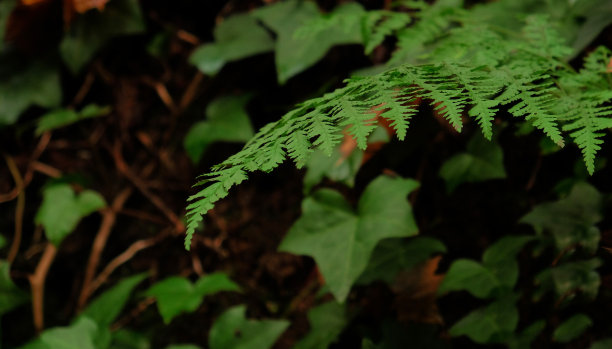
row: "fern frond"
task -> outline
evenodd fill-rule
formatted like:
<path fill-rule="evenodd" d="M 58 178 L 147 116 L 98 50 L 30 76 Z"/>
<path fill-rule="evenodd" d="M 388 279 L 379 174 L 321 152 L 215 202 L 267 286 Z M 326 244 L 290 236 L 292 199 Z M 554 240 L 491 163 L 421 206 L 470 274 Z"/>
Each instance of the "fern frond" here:
<path fill-rule="evenodd" d="M 563 131 L 574 131 L 569 134 L 581 150 L 585 164 L 589 173 L 593 174 L 595 169 L 594 167 L 596 154 L 601 148 L 603 134 L 602 131 L 612 127 L 612 107 L 608 106 L 601 106 L 599 102 L 595 101 L 582 100 L 572 105 L 574 108 L 570 118 L 571 122 L 563 126 Z M 609 98 L 612 101 L 612 92 Z"/>
<path fill-rule="evenodd" d="M 528 71 L 528 74 L 517 68 L 516 72 L 504 70 L 506 81 L 505 91 L 496 99 L 502 104 L 507 104 L 516 103 L 508 110 L 514 117 L 523 117 L 534 126 L 542 131 L 554 142 L 561 147 L 565 144 L 558 125 L 558 116 L 553 113 L 554 106 L 557 101 L 556 95 L 557 89 L 554 87 L 549 75 L 546 74 L 530 75 L 534 73 Z"/>
<path fill-rule="evenodd" d="M 399 140 L 404 140 L 405 138 L 411 117 L 417 112 L 417 107 L 414 103 L 416 99 L 410 95 L 402 94 L 400 89 L 392 85 L 386 80 L 376 77 L 371 80 L 371 88 L 374 92 L 372 96 L 368 97 L 368 103 L 374 106 L 376 111 L 382 112 L 381 117 L 390 121 L 390 125 L 394 130 Z"/>
<path fill-rule="evenodd" d="M 384 41 L 385 37 L 400 29 L 405 28 L 412 20 L 409 14 L 382 10 L 370 11 L 365 14 L 363 19 L 362 26 L 363 30 L 362 34 L 365 48 L 365 53 L 369 54 L 379 45 Z"/>
<path fill-rule="evenodd" d="M 398 72 L 404 75 L 405 82 L 409 87 L 406 88 L 406 92 L 413 93 L 432 101 L 431 103 L 438 114 L 446 119 L 457 131 L 461 131 L 463 125 L 462 114 L 468 98 L 463 94 L 463 88 L 456 81 L 452 75 L 443 71 L 441 65 L 424 65 L 415 67 L 403 66 L 398 68 Z"/>
<path fill-rule="evenodd" d="M 190 198 L 187 210 L 187 247 L 204 214 L 234 186 L 245 180 L 248 172 L 273 170 L 289 156 L 299 166 L 306 164 L 314 150 L 321 150 L 329 155 L 342 140 L 342 130 L 348 130 L 361 149 L 366 148 L 368 135 L 375 129 L 373 117 L 379 111 L 381 117 L 389 120 L 399 139 L 405 139 L 411 118 L 417 111 L 416 100 L 422 99 L 427 102 L 457 130 L 462 131 L 464 113 L 475 119 L 486 138 L 492 138 L 492 124 L 500 106 L 505 105 L 514 117 L 524 118 L 558 144 L 563 145 L 563 133 L 568 133 L 581 150 L 587 168 L 592 174 L 596 155 L 601 148 L 603 132 L 612 127 L 612 74 L 609 66 L 612 53 L 609 49 L 599 48 L 586 58 L 584 66 L 579 74 L 565 62 L 569 50 L 563 39 L 544 16 L 530 16 L 522 31 L 508 32 L 495 26 L 491 19 L 483 20 L 463 15 L 465 11 L 454 6 L 455 1 L 438 1 L 433 6 L 420 1 L 402 1 L 417 10 L 415 23 L 407 28 L 407 15 L 388 12 L 366 12 L 348 8 L 351 17 L 339 18 L 340 9 L 322 17 L 302 31 L 303 35 L 331 28 L 346 26 L 346 21 L 362 20 L 367 52 L 378 44 L 390 33 L 397 32 L 398 47 L 385 72 L 372 76 L 348 80 L 345 86 L 321 97 L 306 101 L 275 122 L 265 126 L 240 151 L 212 169 L 197 185 L 205 187 Z"/>

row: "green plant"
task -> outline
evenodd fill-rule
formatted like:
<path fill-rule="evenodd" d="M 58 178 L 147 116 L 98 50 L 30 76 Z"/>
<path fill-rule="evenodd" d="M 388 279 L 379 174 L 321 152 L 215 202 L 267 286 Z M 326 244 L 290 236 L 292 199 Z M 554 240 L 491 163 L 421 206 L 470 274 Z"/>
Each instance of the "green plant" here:
<path fill-rule="evenodd" d="M 191 14 L 178 5 L 132 0 L 114 0 L 86 3 L 66 1 L 61 16 L 56 1 L 24 2 L 0 1 L 0 128 L 7 174 L 0 175 L 0 203 L 16 200 L 15 211 L 2 210 L 0 250 L 9 252 L 0 262 L 0 315 L 3 321 L 0 343 L 22 348 L 225 349 L 360 347 L 365 348 L 442 348 L 471 345 L 519 348 L 562 346 L 598 349 L 610 347 L 606 308 L 611 298 L 609 277 L 610 247 L 608 149 L 602 146 L 612 125 L 612 60 L 610 33 L 612 7 L 607 0 L 432 1 L 402 0 L 393 2 L 331 1 L 322 6 L 311 0 L 227 2 L 201 2 L 195 7 L 211 9 Z M 243 149 L 201 176 L 185 214 L 183 204 L 193 172 L 229 153 L 222 143 L 244 143 Z M 43 15 L 62 17 L 54 33 L 32 42 L 27 35 Z M 252 172 L 270 172 L 290 158 L 302 172 L 285 167 L 292 179 L 269 182 Z M 230 190 L 249 177 L 257 179 L 229 196 Z M 37 19 L 30 22 L 18 16 L 31 11 Z M 186 231 L 185 251 L 175 249 Z M 253 130 L 283 112 L 279 120 Z M 350 67 L 359 69 L 342 83 Z M 32 318 L 22 315 L 31 302 Z"/>
<path fill-rule="evenodd" d="M 437 114 L 445 119 L 456 131 L 462 131 L 464 113 L 475 119 L 486 138 L 491 139 L 494 118 L 505 105 L 512 116 L 522 118 L 560 146 L 564 145 L 564 133 L 573 139 L 580 149 L 589 172 L 593 174 L 595 157 L 601 143 L 602 131 L 612 126 L 609 102 L 612 97 L 608 67 L 612 54 L 608 48 L 601 47 L 588 55 L 582 68 L 578 72 L 567 63 L 567 59 L 573 52 L 564 39 L 554 28 L 565 16 L 554 21 L 543 15 L 527 15 L 519 33 L 498 27 L 493 21 L 512 5 L 503 2 L 475 7 L 471 10 L 465 10 L 452 2 L 443 1 L 429 7 L 419 2 L 424 20 L 399 35 L 400 48 L 393 55 L 402 57 L 410 49 L 413 62 L 403 63 L 373 76 L 352 78 L 343 88 L 303 103 L 277 121 L 262 128 L 241 151 L 215 167 L 196 186 L 207 186 L 189 198 L 186 245 L 188 250 L 191 238 L 203 215 L 220 199 L 228 195 L 229 189 L 245 180 L 248 172 L 272 170 L 289 157 L 300 167 L 306 163 L 315 149 L 320 149 L 329 155 L 342 139 L 341 132 L 346 129 L 361 149 L 366 149 L 368 136 L 375 128 L 375 117 L 386 118 L 400 140 L 404 139 L 412 116 L 417 112 L 417 102 L 422 99 L 430 103 Z M 299 11 L 291 8 L 301 5 L 290 2 L 272 6 L 258 13 L 269 13 Z M 402 36 L 420 39 L 421 47 L 412 41 L 409 45 L 402 41 Z M 319 26 L 308 24 L 307 32 L 318 32 Z M 346 21 L 331 21 L 326 21 L 343 28 Z M 525 2 L 523 11 L 530 9 Z"/>

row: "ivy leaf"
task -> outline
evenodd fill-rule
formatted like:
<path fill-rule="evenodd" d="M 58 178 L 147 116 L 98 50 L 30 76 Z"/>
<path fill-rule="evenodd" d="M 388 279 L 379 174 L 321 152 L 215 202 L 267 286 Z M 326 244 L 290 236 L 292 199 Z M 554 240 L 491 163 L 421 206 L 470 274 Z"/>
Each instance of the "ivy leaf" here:
<path fill-rule="evenodd" d="M 393 237 L 404 237 L 415 235 L 418 230 L 412 214 L 412 209 L 405 197 L 419 185 L 415 180 L 380 176 L 370 183 L 360 198 L 356 213 L 340 193 L 327 189 L 319 190 L 302 202 L 302 216 L 296 221 L 279 247 L 281 251 L 310 256 L 315 259 L 331 291 L 339 302 L 344 302 L 352 285 L 366 267 L 373 250 L 380 240 Z"/>
<path fill-rule="evenodd" d="M 509 349 L 522 349 L 531 347 L 531 342 L 545 329 L 546 325 L 546 321 L 542 320 L 539 320 L 528 327 L 521 332 L 521 334 L 509 339 L 506 344 L 508 345 Z"/>
<path fill-rule="evenodd" d="M 454 156 L 447 160 L 442 166 L 440 170 L 440 175 L 446 182 L 448 192 L 453 192 L 458 185 L 467 182 L 477 182 L 495 179 L 505 178 L 506 174 L 503 163 L 503 152 L 501 147 L 492 141 L 488 141 L 479 133 L 473 136 L 468 143 L 466 152 Z"/>
<path fill-rule="evenodd" d="M 589 251 L 594 253 L 597 248 L 600 237 L 599 230 L 594 225 L 602 220 L 603 197 L 592 185 L 582 182 L 575 184 L 568 196 L 557 201 L 538 205 L 530 213 L 523 217 L 520 221 L 531 225 L 538 234 L 549 232 L 554 238 L 557 249 L 562 250 L 576 244 L 581 245 Z"/>
<path fill-rule="evenodd" d="M 94 321 L 86 317 L 82 317 L 72 325 L 68 327 L 60 327 L 49 329 L 42 333 L 41 338 L 42 343 L 53 349 L 96 349 L 94 342 L 98 327 Z"/>
<path fill-rule="evenodd" d="M 101 107 L 94 104 L 90 104 L 85 107 L 79 112 L 69 109 L 57 109 L 47 113 L 40 118 L 36 130 L 36 134 L 39 135 L 46 131 L 55 129 L 69 125 L 84 119 L 96 117 L 108 114 L 111 110 L 110 107 Z"/>
<path fill-rule="evenodd" d="M 612 338 L 608 338 L 610 339 L 604 339 L 596 342 L 591 345 L 589 349 L 607 349 L 611 347 L 612 347 Z"/>
<path fill-rule="evenodd" d="M 209 345 L 211 349 L 224 349 L 228 348 L 239 349 L 266 349 L 271 348 L 276 341 L 290 324 L 287 320 L 249 320 L 245 318 L 246 306 L 240 305 L 229 309 L 218 318 L 214 323 L 209 334 Z"/>
<path fill-rule="evenodd" d="M 10 276 L 10 264 L 5 261 L 0 261 L 0 316 L 23 304 L 28 302 L 29 298 L 28 294 L 19 289 L 13 282 Z"/>
<path fill-rule="evenodd" d="M 484 251 L 482 259 L 482 264 L 475 261 L 464 259 L 459 259 L 452 264 L 444 278 L 438 292 L 442 293 L 450 291 L 466 290 L 476 297 L 481 298 L 487 298 L 499 293 L 513 289 L 518 278 L 519 268 L 517 261 L 515 259 L 517 254 L 527 242 L 533 240 L 533 237 L 525 236 L 508 236 L 499 240 Z"/>
<path fill-rule="evenodd" d="M 10 15 L 17 4 L 17 0 L 5 0 L 0 3 L 0 51 L 4 50 L 4 41 L 5 33 Z"/>
<path fill-rule="evenodd" d="M 362 284 L 367 284 L 377 280 L 382 280 L 390 284 L 400 271 L 410 269 L 427 260 L 433 254 L 446 252 L 446 248 L 439 240 L 429 237 L 416 237 L 407 241 L 398 238 L 390 239 L 386 239 L 378 243 L 366 268 L 359 278 L 357 283 Z"/>
<path fill-rule="evenodd" d="M 336 26 L 330 26 L 311 35 L 295 35 L 296 31 L 310 22 L 318 19 L 322 16 L 315 3 L 291 0 L 284 2 L 279 2 L 257 9 L 253 14 L 278 35 L 275 50 L 276 67 L 279 83 L 283 84 L 290 78 L 305 70 L 324 57 L 328 50 L 334 45 L 362 43 L 360 21 L 346 22 L 349 27 L 343 28 Z M 363 10 L 358 4 L 351 3 L 341 6 L 345 9 L 339 10 L 347 13 Z"/>
<path fill-rule="evenodd" d="M 555 289 L 557 296 L 569 295 L 566 300 L 573 298 L 575 291 L 580 291 L 581 294 L 590 299 L 595 299 L 597 295 L 599 287 L 601 283 L 599 274 L 596 270 L 601 264 L 600 259 L 595 258 L 588 260 L 563 263 L 553 268 L 546 269 L 537 276 L 536 280 L 541 286 L 534 296 L 537 300 L 547 291 L 551 289 Z"/>
<path fill-rule="evenodd" d="M 86 317 L 96 322 L 100 328 L 105 328 L 111 325 L 117 316 L 121 312 L 134 288 L 147 277 L 147 273 L 141 273 L 122 280 L 112 288 L 99 296 L 92 302 L 88 306 L 79 316 L 79 318 Z"/>
<path fill-rule="evenodd" d="M 519 315 L 512 299 L 498 300 L 483 308 L 478 309 L 472 312 L 457 322 L 448 332 L 453 336 L 457 336 L 466 335 L 475 342 L 480 344 L 493 343 L 499 343 L 503 342 L 512 335 L 518 323 Z"/>
<path fill-rule="evenodd" d="M 308 313 L 308 318 L 311 328 L 307 335 L 294 345 L 293 349 L 309 349 L 328 348 L 337 338 L 347 324 L 348 320 L 345 313 L 345 306 L 336 302 L 329 302 L 311 309 Z"/>
<path fill-rule="evenodd" d="M 478 298 L 489 298 L 494 291 L 501 286 L 499 281 L 495 275 L 481 264 L 473 260 L 459 259 L 452 264 L 445 276 L 438 290 L 439 295 L 451 291 L 465 290 L 469 292 L 474 296 Z"/>
<path fill-rule="evenodd" d="M 115 349 L 151 349 L 150 340 L 144 334 L 124 329 L 120 329 L 112 333 L 111 343 L 110 348 Z"/>
<path fill-rule="evenodd" d="M 355 177 L 361 165 L 363 157 L 363 151 L 357 149 L 351 152 L 349 156 L 345 158 L 337 146 L 330 157 L 321 150 L 314 151 L 306 165 L 307 170 L 304 176 L 304 193 L 310 192 L 313 187 L 319 183 L 326 177 L 335 182 L 339 183 L 343 183 L 351 187 L 353 186 Z"/>
<path fill-rule="evenodd" d="M 484 253 L 482 259 L 483 265 L 493 273 L 497 278 L 501 285 L 505 286 L 511 290 L 518 280 L 519 268 L 516 256 L 523 248 L 526 243 L 534 240 L 534 237 L 528 236 L 507 236 L 502 238 L 488 248 Z"/>
<path fill-rule="evenodd" d="M 223 291 L 240 291 L 239 286 L 232 281 L 225 273 L 213 273 L 202 277 L 194 284 L 185 278 L 179 277 L 170 277 L 157 283 L 147 290 L 144 295 L 156 298 L 158 307 L 165 324 L 169 324 L 174 317 L 184 312 L 193 312 L 199 307 L 205 296 Z"/>
<path fill-rule="evenodd" d="M 46 186 L 43 190 L 43 201 L 36 215 L 35 220 L 36 224 L 42 224 L 44 228 L 47 239 L 56 246 L 60 245 L 64 238 L 72 232 L 82 218 L 106 206 L 104 199 L 99 193 L 91 190 L 85 190 L 78 194 L 76 194 L 72 187 L 66 183 L 55 183 Z"/>
<path fill-rule="evenodd" d="M 553 333 L 553 340 L 562 343 L 566 343 L 571 341 L 577 338 L 589 327 L 593 325 L 592 321 L 587 315 L 583 314 L 576 314 L 567 320 L 557 327 Z"/>
<path fill-rule="evenodd" d="M 137 0 L 115 0 L 108 3 L 103 11 L 89 11 L 77 17 L 60 43 L 60 53 L 66 65 L 73 74 L 77 74 L 108 41 L 113 38 L 119 36 L 143 33 L 145 29 L 144 19 Z"/>
<path fill-rule="evenodd" d="M 18 119 L 19 115 L 25 111 L 30 106 L 35 105 L 46 108 L 53 108 L 60 105 L 62 96 L 60 82 L 59 73 L 55 67 L 41 62 L 20 62 L 19 58 L 6 54 L 0 56 L 0 126 L 9 125 L 15 123 Z"/>
<path fill-rule="evenodd" d="M 189 59 L 190 63 L 194 65 L 201 71 L 206 74 L 213 75 L 219 72 L 226 63 L 267 52 L 272 51 L 274 47 L 274 41 L 263 27 L 258 24 L 256 19 L 249 14 L 238 14 L 230 17 L 225 20 L 215 28 L 214 34 L 215 42 L 201 45 L 195 51 Z"/>
<path fill-rule="evenodd" d="M 254 134 L 245 106 L 250 98 L 250 94 L 243 96 L 230 96 L 218 98 L 209 104 L 206 110 L 207 121 L 198 122 L 192 126 L 185 138 L 184 142 L 184 146 L 189 156 L 195 164 L 199 161 L 207 148 L 211 143 L 219 141 L 232 142 L 247 142 Z"/>

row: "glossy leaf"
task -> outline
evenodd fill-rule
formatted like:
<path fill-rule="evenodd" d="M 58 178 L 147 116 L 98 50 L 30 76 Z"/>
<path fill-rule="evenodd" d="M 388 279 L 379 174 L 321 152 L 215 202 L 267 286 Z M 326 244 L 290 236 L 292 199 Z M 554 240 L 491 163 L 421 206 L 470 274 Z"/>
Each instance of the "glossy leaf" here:
<path fill-rule="evenodd" d="M 213 273 L 202 277 L 194 284 L 185 278 L 176 276 L 165 279 L 155 284 L 145 292 L 145 296 L 154 297 L 157 301 L 158 308 L 163 318 L 165 324 L 169 324 L 174 317 L 184 312 L 193 312 L 199 307 L 205 296 L 223 291 L 240 291 L 239 286 L 232 281 L 225 273 Z"/>
<path fill-rule="evenodd" d="M 309 310 L 308 314 L 308 318 L 310 325 L 310 329 L 306 336 L 297 342 L 293 348 L 296 349 L 309 349 L 328 348 L 336 339 L 348 323 L 348 319 L 345 313 L 345 306 L 333 301 L 318 306 Z"/>
<path fill-rule="evenodd" d="M 507 299 L 503 299 L 494 302 L 483 308 L 474 311 L 454 324 L 449 331 L 452 336 L 457 336 L 466 335 L 475 342 L 480 344 L 493 343 L 499 343 L 503 342 L 512 335 L 518 323 L 519 317 L 518 311 L 512 301 Z"/>
<path fill-rule="evenodd" d="M 104 207 L 106 204 L 102 196 L 97 192 L 90 190 L 85 190 L 77 194 L 69 184 L 65 183 L 54 183 L 46 186 L 43 190 L 43 200 L 35 218 L 35 222 L 43 226 L 48 240 L 58 247 L 63 239 L 73 231 L 82 218 Z"/>
<path fill-rule="evenodd" d="M 108 114 L 111 110 L 110 107 L 101 107 L 94 104 L 90 104 L 85 107 L 79 112 L 69 109 L 58 109 L 47 113 L 40 118 L 36 130 L 36 134 L 39 135 L 46 131 L 55 129 L 69 125 L 84 119 L 96 117 Z"/>
<path fill-rule="evenodd" d="M 362 43 L 360 21 L 348 22 L 348 27 L 342 28 L 335 26 L 331 26 L 323 30 L 317 31 L 315 35 L 295 36 L 297 30 L 310 22 L 318 19 L 322 16 L 315 3 L 292 0 L 284 2 L 279 2 L 256 10 L 253 14 L 278 35 L 275 50 L 276 69 L 279 83 L 284 84 L 288 79 L 305 70 L 324 57 L 328 50 L 334 45 Z M 339 10 L 348 12 L 357 11 L 363 11 L 360 5 L 353 3 L 343 5 L 345 9 Z"/>
<path fill-rule="evenodd" d="M 572 245 L 577 244 L 584 246 L 587 250 L 594 252 L 598 245 L 600 236 L 599 231 L 594 225 L 602 220 L 602 211 L 603 197 L 592 185 L 583 182 L 575 184 L 568 196 L 557 201 L 538 205 L 528 214 L 521 218 L 521 222 L 531 224 L 538 234 L 549 232 L 554 237 L 557 249 L 562 250 Z"/>
<path fill-rule="evenodd" d="M 0 316 L 18 307 L 23 304 L 28 302 L 29 298 L 28 294 L 17 287 L 13 282 L 10 276 L 10 265 L 8 262 L 0 260 Z"/>
<path fill-rule="evenodd" d="M 108 41 L 114 37 L 142 33 L 145 29 L 144 18 L 137 0 L 115 0 L 108 3 L 103 11 L 90 11 L 77 17 L 75 21 L 71 24 L 60 45 L 60 53 L 66 65 L 70 70 L 74 74 L 78 73 Z"/>
<path fill-rule="evenodd" d="M 271 348 L 276 341 L 290 324 L 287 320 L 250 320 L 246 318 L 246 306 L 241 305 L 231 308 L 217 318 L 212 327 L 209 334 L 209 345 L 210 349 L 224 349 L 228 348 L 237 349 L 266 349 Z"/>
<path fill-rule="evenodd" d="M 503 152 L 501 147 L 492 141 L 488 141 L 480 134 L 476 134 L 469 141 L 467 147 L 466 152 L 455 155 L 446 161 L 442 166 L 440 170 L 440 175 L 445 181 L 449 192 L 453 192 L 458 185 L 467 182 L 477 182 L 495 179 L 502 179 L 506 177 L 503 161 Z"/>
<path fill-rule="evenodd" d="M 562 343 L 566 343 L 571 341 L 577 338 L 589 327 L 593 325 L 592 321 L 587 315 L 583 314 L 577 314 L 562 323 L 557 327 L 553 333 L 553 340 Z"/>
<path fill-rule="evenodd" d="M 139 274 L 123 279 L 116 285 L 99 296 L 89 304 L 87 308 L 80 314 L 80 318 L 84 316 L 96 322 L 100 328 L 105 328 L 111 325 L 112 323 L 122 310 L 134 288 L 146 278 L 148 274 Z"/>
<path fill-rule="evenodd" d="M 220 141 L 231 142 L 247 142 L 254 134 L 245 106 L 251 96 L 229 96 L 219 98 L 210 103 L 206 110 L 207 120 L 199 122 L 193 125 L 184 140 L 184 146 L 193 163 L 197 163 L 201 158 L 207 148 L 211 143 Z"/>
<path fill-rule="evenodd" d="M 330 289 L 338 301 L 343 302 L 346 298 L 352 285 L 366 267 L 373 250 L 380 240 L 393 237 L 405 237 L 417 234 L 417 228 L 406 196 L 419 186 L 415 180 L 380 176 L 370 183 L 360 198 L 356 213 L 340 193 L 327 189 L 320 190 L 304 200 L 302 206 L 302 216 L 296 221 L 279 247 L 281 251 L 310 256 L 314 258 Z"/>
<path fill-rule="evenodd" d="M 366 284 L 378 280 L 382 280 L 388 283 L 392 282 L 396 275 L 401 271 L 410 269 L 425 261 L 434 254 L 446 252 L 446 248 L 439 240 L 429 237 L 417 237 L 407 240 L 402 239 L 386 239 L 380 242 L 375 249 L 366 268 L 357 281 L 360 284 Z"/>
<path fill-rule="evenodd" d="M 215 42 L 202 45 L 198 47 L 189 59 L 190 63 L 195 65 L 202 73 L 213 75 L 219 72 L 224 65 L 229 62 L 238 60 L 266 52 L 272 51 L 274 47 L 274 41 L 265 29 L 257 23 L 257 20 L 249 14 L 238 14 L 227 18 L 215 28 L 214 36 Z"/>

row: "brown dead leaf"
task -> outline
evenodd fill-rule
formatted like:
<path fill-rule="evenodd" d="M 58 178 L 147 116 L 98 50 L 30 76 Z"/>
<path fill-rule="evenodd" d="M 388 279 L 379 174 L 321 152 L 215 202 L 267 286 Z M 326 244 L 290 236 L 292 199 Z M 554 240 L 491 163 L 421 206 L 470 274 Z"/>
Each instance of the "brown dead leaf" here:
<path fill-rule="evenodd" d="M 607 66 L 607 70 L 605 70 L 609 73 L 612 73 L 612 58 L 611 58 Z"/>
<path fill-rule="evenodd" d="M 420 323 L 443 324 L 443 319 L 439 313 L 436 301 L 437 290 L 445 275 L 435 274 L 442 256 L 437 256 L 427 260 L 420 265 L 408 271 L 399 274 L 392 288 L 397 295 L 395 303 L 398 314 L 398 319 L 403 322 L 411 321 Z"/>

